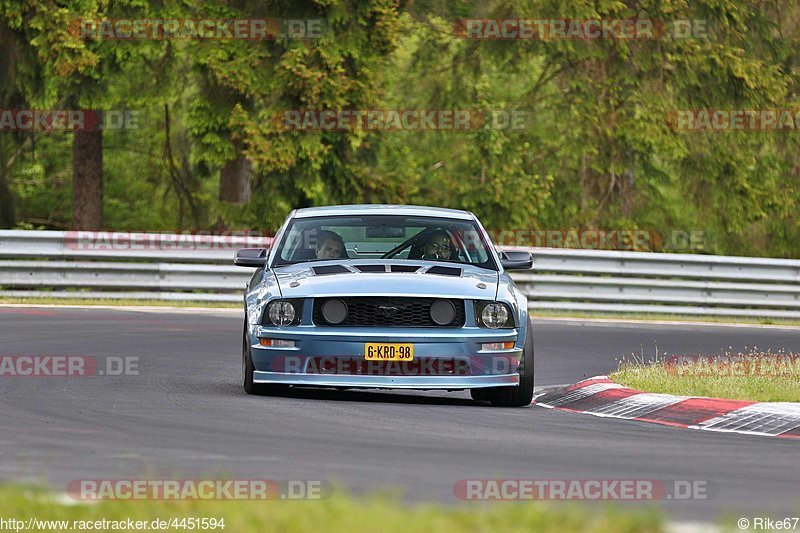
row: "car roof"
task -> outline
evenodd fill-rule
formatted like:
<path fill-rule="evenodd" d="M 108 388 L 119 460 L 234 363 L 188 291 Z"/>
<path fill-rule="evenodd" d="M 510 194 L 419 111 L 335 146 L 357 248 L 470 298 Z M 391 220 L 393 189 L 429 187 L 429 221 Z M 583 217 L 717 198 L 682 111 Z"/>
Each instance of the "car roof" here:
<path fill-rule="evenodd" d="M 324 216 L 363 215 L 394 215 L 427 216 L 468 220 L 472 220 L 474 215 L 467 211 L 436 207 L 408 205 L 373 204 L 356 204 L 352 205 L 341 205 L 316 207 L 297 209 L 294 213 L 295 218 L 319 217 Z"/>

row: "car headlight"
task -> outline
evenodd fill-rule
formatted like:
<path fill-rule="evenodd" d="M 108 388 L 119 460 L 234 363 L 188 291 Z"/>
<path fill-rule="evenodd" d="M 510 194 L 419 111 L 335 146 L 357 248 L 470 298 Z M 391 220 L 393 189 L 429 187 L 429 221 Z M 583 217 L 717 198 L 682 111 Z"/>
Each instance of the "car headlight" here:
<path fill-rule="evenodd" d="M 513 316 L 510 309 L 506 304 L 499 302 L 489 302 L 481 301 L 476 303 L 476 316 L 478 319 L 478 325 L 484 327 L 495 329 L 500 328 L 514 328 L 514 323 Z"/>
<path fill-rule="evenodd" d="M 271 324 L 278 326 L 284 326 L 299 323 L 301 306 L 301 302 L 290 300 L 276 300 L 269 303 L 267 310 L 267 315 Z"/>

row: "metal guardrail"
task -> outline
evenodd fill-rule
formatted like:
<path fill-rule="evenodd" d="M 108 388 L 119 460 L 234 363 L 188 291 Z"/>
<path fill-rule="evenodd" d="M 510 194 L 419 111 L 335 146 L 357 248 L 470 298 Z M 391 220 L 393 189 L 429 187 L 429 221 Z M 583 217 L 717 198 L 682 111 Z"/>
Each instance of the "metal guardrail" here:
<path fill-rule="evenodd" d="M 0 230 L 0 258 L 62 259 L 128 261 L 157 261 L 173 263 L 202 263 L 231 265 L 234 250 L 238 248 L 268 246 L 271 241 L 269 237 L 242 234 L 220 235 L 122 232 L 40 231 L 14 230 Z"/>
<path fill-rule="evenodd" d="M 528 296 L 530 309 L 590 312 L 619 312 L 800 318 L 800 260 L 585 250 L 507 247 L 534 253 L 534 271 L 512 273 L 518 285 Z M 88 237 L 78 232 L 0 230 L 0 297 L 48 296 L 54 298 L 74 297 L 241 302 L 241 290 L 251 274 L 250 270 L 232 266 L 232 259 L 235 248 L 268 244 L 269 239 L 245 236 L 197 236 L 154 234 L 112 234 Z"/>

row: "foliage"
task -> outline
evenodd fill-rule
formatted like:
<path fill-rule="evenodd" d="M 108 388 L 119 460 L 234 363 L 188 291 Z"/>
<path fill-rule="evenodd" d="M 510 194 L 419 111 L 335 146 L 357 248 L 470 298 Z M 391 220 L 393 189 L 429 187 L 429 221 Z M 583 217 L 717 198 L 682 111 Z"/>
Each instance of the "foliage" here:
<path fill-rule="evenodd" d="M 669 114 L 686 109 L 793 109 L 798 105 L 800 45 L 796 23 L 800 10 L 794 2 L 643 1 L 579 0 L 566 4 L 554 0 L 470 2 L 355 0 L 165 2 L 78 0 L 57 6 L 43 0 L 0 0 L 0 70 L 7 74 L 0 86 L 0 108 L 77 106 L 138 111 L 139 130 L 104 132 L 105 224 L 114 229 L 249 229 L 274 231 L 289 209 L 335 203 L 414 203 L 471 209 L 492 229 L 642 229 L 667 235 L 673 230 L 705 232 L 707 253 L 800 257 L 798 130 L 702 132 L 676 130 Z M 61 228 L 70 226 L 70 134 L 6 133 L 0 144 L 0 214 L 12 212 L 16 223 Z M 111 41 L 77 38 L 69 23 L 82 17 L 323 19 L 325 31 L 316 39 Z M 462 39 L 453 29 L 458 18 L 545 18 L 690 20 L 704 22 L 708 35 L 690 38 L 502 41 Z M 516 113 L 526 116 L 521 128 L 480 127 L 466 131 L 286 130 L 279 119 L 286 110 L 343 111 L 356 109 L 467 110 L 488 120 Z M 218 200 L 220 169 L 240 153 L 253 162 L 252 200 L 244 206 Z"/>

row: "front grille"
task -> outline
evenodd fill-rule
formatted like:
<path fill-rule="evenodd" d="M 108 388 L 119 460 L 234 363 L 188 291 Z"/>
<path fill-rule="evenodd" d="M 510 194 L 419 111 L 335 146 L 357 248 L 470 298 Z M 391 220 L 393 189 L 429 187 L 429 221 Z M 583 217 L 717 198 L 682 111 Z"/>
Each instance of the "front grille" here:
<path fill-rule="evenodd" d="M 391 297 L 342 297 L 334 299 L 342 300 L 346 305 L 348 310 L 346 319 L 337 326 L 434 327 L 462 327 L 465 322 L 464 300 L 450 299 L 456 310 L 455 319 L 448 326 L 439 326 L 430 317 L 430 307 L 439 298 Z M 322 306 L 328 298 L 317 298 L 314 302 L 313 317 L 314 323 L 319 326 L 329 326 L 322 316 Z"/>

